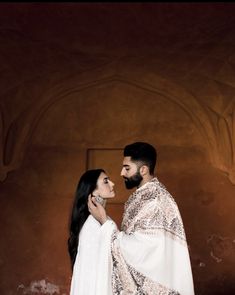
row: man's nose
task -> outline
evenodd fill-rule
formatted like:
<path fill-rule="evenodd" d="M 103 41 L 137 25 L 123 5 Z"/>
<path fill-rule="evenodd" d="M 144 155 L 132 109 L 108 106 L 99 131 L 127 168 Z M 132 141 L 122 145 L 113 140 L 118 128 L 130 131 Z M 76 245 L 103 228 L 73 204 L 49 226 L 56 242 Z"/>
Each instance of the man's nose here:
<path fill-rule="evenodd" d="M 122 168 L 120 175 L 123 176 L 124 176 L 124 168 Z"/>

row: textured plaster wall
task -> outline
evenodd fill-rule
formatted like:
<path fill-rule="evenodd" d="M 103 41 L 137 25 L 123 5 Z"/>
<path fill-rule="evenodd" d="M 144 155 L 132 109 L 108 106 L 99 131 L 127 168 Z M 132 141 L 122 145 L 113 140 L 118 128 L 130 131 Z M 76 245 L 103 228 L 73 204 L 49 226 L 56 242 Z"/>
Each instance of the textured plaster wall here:
<path fill-rule="evenodd" d="M 38 4 L 27 3 L 23 4 L 0 4 L 0 137 L 0 227 L 1 231 L 0 256 L 0 295 L 29 294 L 68 294 L 71 274 L 67 251 L 68 219 L 77 182 L 81 174 L 88 167 L 103 166 L 116 184 L 117 197 L 107 207 L 109 213 L 120 226 L 124 203 L 128 196 L 120 176 L 122 149 L 128 143 L 139 140 L 148 141 L 156 146 L 158 153 L 157 176 L 167 187 L 174 197 L 181 211 L 189 244 L 196 295 L 232 295 L 235 290 L 234 282 L 235 242 L 234 232 L 235 188 L 235 141 L 234 137 L 235 123 L 235 5 L 219 3 L 197 4 L 186 3 L 170 4 L 94 4 L 65 3 Z"/>

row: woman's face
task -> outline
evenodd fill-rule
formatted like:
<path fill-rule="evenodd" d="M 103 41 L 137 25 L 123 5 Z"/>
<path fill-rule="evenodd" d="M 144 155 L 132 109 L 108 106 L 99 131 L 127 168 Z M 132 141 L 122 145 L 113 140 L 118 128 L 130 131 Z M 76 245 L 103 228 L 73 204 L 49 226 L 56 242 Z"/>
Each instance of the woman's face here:
<path fill-rule="evenodd" d="M 100 196 L 104 199 L 106 199 L 113 198 L 115 195 L 114 188 L 113 190 L 114 184 L 104 172 L 102 172 L 99 177 L 97 181 L 97 188 L 93 191 L 93 195 L 95 196 L 99 195 Z"/>

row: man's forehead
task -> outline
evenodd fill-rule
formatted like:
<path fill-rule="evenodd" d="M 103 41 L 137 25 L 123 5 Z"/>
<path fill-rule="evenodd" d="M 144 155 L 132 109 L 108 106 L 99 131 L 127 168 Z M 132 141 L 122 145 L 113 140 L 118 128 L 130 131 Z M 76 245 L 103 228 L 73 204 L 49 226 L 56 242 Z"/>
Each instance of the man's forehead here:
<path fill-rule="evenodd" d="M 124 156 L 123 162 L 123 166 L 127 166 L 136 165 L 136 161 L 133 161 L 130 156 L 126 156 L 125 158 Z"/>
<path fill-rule="evenodd" d="M 124 168 L 126 166 L 134 166 L 132 165 L 137 166 L 142 165 L 144 164 L 140 161 L 133 161 L 130 156 L 127 156 L 123 158 L 123 164 Z"/>
<path fill-rule="evenodd" d="M 134 162 L 131 161 L 131 157 L 129 156 L 127 156 L 123 158 L 123 165 L 128 165 Z"/>

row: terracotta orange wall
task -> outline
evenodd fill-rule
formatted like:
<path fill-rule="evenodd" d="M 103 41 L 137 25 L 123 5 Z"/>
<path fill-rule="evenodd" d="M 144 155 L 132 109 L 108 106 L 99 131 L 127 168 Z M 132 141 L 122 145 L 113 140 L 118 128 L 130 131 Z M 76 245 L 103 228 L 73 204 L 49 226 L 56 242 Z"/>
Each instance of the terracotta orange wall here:
<path fill-rule="evenodd" d="M 235 166 L 234 157 L 235 147 L 234 134 L 235 122 L 234 37 L 235 29 L 231 19 L 234 6 L 195 5 L 193 19 L 191 7 L 186 4 L 179 9 L 178 5 L 157 6 L 146 4 L 126 5 L 96 4 L 96 10 L 93 5 L 65 4 L 36 5 L 32 4 L 13 5 L 1 4 L 0 14 L 3 24 L 0 37 L 1 50 L 0 109 L 0 211 L 1 228 L 0 261 L 0 294 L 68 294 L 71 276 L 69 258 L 67 253 L 68 219 L 77 182 L 82 172 L 87 168 L 103 166 L 116 184 L 117 197 L 106 207 L 109 213 L 120 227 L 124 203 L 130 193 L 125 190 L 120 174 L 123 146 L 134 141 L 147 141 L 156 146 L 158 152 L 157 177 L 163 182 L 174 197 L 181 212 L 189 245 L 195 285 L 196 295 L 231 295 L 235 292 L 234 254 Z"/>

